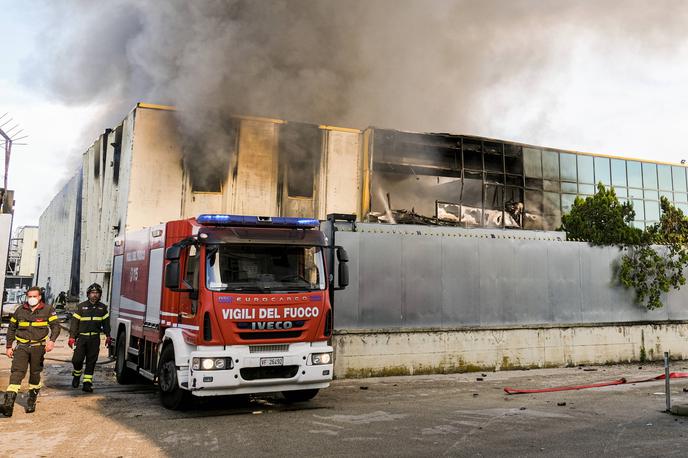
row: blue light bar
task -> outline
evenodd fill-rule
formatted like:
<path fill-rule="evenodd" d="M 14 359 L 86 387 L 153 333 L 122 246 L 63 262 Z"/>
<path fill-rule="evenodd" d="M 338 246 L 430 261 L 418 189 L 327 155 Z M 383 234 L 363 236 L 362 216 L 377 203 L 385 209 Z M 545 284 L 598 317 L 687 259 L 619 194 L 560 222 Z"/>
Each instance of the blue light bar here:
<path fill-rule="evenodd" d="M 265 227 L 282 227 L 305 228 L 317 228 L 320 224 L 319 220 L 310 218 L 286 217 L 243 216 L 239 215 L 215 214 L 202 214 L 196 218 L 197 223 L 205 225 L 234 226 Z"/>

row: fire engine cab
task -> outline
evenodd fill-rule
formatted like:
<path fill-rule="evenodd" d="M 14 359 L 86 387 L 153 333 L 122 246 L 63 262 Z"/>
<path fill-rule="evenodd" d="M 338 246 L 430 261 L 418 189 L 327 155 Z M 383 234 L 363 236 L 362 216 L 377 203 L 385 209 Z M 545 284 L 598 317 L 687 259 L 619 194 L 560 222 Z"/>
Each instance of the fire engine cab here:
<path fill-rule="evenodd" d="M 306 401 L 330 384 L 333 376 L 333 349 L 330 344 L 333 322 L 330 289 L 343 289 L 348 283 L 347 255 L 343 248 L 330 245 L 316 219 L 205 214 L 194 218 L 172 221 L 127 234 L 115 240 L 111 297 L 111 319 L 116 359 L 116 378 L 119 383 L 128 383 L 138 374 L 158 384 L 162 404 L 169 409 L 181 408 L 193 396 L 205 396 L 281 392 L 288 401 Z M 335 253 L 338 264 L 338 288 L 333 287 L 334 276 L 328 272 L 327 258 L 333 269 Z"/>

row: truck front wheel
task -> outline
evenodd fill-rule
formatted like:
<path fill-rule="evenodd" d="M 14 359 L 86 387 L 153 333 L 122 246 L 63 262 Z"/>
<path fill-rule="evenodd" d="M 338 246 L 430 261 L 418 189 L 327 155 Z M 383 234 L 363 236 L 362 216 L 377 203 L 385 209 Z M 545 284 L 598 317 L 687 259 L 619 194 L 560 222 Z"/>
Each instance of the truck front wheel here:
<path fill-rule="evenodd" d="M 177 375 L 177 368 L 175 362 L 174 349 L 172 345 L 167 345 L 163 350 L 161 355 L 158 376 L 158 383 L 161 403 L 166 408 L 173 410 L 179 410 L 184 408 L 189 399 L 189 392 L 180 387 Z"/>
<path fill-rule="evenodd" d="M 309 400 L 313 398 L 318 394 L 319 390 L 317 389 L 308 389 L 306 390 L 283 391 L 282 393 L 285 398 L 288 402 L 304 402 Z"/>

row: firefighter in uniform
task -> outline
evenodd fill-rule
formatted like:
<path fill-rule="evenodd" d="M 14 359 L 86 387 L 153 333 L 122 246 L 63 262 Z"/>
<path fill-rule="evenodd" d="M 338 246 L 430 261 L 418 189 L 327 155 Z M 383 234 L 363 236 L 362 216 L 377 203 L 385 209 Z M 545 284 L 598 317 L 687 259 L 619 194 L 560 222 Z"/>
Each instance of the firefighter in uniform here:
<path fill-rule="evenodd" d="M 29 390 L 25 412 L 30 413 L 35 412 L 36 402 L 41 386 L 41 372 L 43 368 L 44 353 L 51 351 L 60 332 L 60 325 L 54 308 L 46 305 L 41 299 L 41 290 L 37 287 L 31 287 L 27 292 L 27 300 L 22 306 L 17 308 L 11 318 L 7 334 L 6 353 L 12 360 L 10 379 L 0 411 L 5 417 L 12 417 L 14 405 L 22 380 L 29 369 Z M 13 350 L 12 346 L 16 339 L 17 343 Z"/>
<path fill-rule="evenodd" d="M 94 283 L 87 288 L 87 300 L 79 304 L 77 310 L 72 316 L 68 345 L 72 348 L 76 345 L 72 360 L 74 369 L 73 374 L 72 387 L 78 388 L 83 371 L 83 392 L 93 392 L 93 376 L 100 349 L 100 336 L 101 330 L 106 336 L 106 348 L 111 342 L 109 313 L 106 305 L 101 302 L 102 290 L 100 284 Z M 86 359 L 85 367 L 82 371 Z"/>

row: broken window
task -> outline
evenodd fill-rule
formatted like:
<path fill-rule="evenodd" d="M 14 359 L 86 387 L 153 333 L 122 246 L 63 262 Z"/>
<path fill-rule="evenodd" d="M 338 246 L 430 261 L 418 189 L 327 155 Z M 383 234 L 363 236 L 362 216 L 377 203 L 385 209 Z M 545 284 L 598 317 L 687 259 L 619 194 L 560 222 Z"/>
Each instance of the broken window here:
<path fill-rule="evenodd" d="M 100 157 L 101 145 L 103 142 L 101 136 L 98 140 L 94 146 L 93 163 L 93 173 L 95 178 L 99 178 L 100 174 Z"/>
<path fill-rule="evenodd" d="M 185 140 L 183 148 L 183 155 L 184 165 L 190 179 L 192 192 L 200 192 L 219 193 L 227 180 L 231 160 L 236 151 L 236 145 L 238 137 L 239 125 L 238 121 L 234 119 L 229 119 L 222 124 L 222 128 L 215 131 L 211 134 L 205 133 L 194 136 L 189 135 Z"/>
<path fill-rule="evenodd" d="M 280 156 L 286 165 L 287 196 L 292 197 L 312 198 L 314 194 L 316 171 L 320 164 L 319 160 L 322 147 L 322 132 L 317 125 L 297 123 L 288 123 L 280 127 L 279 142 Z"/>
<path fill-rule="evenodd" d="M 113 182 L 116 186 L 119 182 L 119 178 L 121 155 L 122 139 L 123 129 L 123 125 L 119 125 L 115 130 L 115 135 L 114 142 L 110 145 L 113 146 Z"/>

